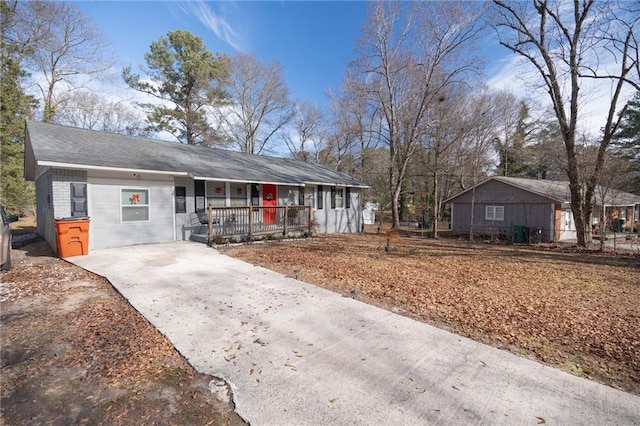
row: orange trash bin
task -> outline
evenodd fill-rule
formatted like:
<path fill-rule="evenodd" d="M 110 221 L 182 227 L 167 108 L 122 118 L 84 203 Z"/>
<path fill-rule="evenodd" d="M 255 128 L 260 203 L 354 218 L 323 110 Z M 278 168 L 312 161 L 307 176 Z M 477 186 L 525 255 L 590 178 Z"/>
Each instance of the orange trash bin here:
<path fill-rule="evenodd" d="M 88 242 L 89 236 L 89 218 L 65 218 L 63 219 L 54 219 L 57 235 L 58 254 L 62 258 L 88 254 L 89 248 Z"/>

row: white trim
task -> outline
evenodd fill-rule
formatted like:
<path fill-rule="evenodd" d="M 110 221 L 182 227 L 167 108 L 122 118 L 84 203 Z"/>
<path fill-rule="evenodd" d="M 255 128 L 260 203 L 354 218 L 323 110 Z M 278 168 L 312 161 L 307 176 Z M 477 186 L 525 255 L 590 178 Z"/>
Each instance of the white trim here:
<path fill-rule="evenodd" d="M 503 205 L 485 205 L 485 216 L 484 221 L 504 221 L 504 214 L 505 210 Z M 501 215 L 498 214 L 499 209 L 501 210 Z"/>
<path fill-rule="evenodd" d="M 119 186 L 119 199 L 120 221 L 121 224 L 126 223 L 139 223 L 141 222 L 146 223 L 151 222 L 151 190 L 149 187 L 135 186 Z M 147 207 L 148 211 L 148 216 L 146 220 L 133 220 L 123 221 L 123 208 L 128 207 L 133 207 L 130 205 L 126 205 L 122 203 L 122 191 L 124 190 L 147 191 L 147 204 L 134 205 L 140 207 Z M 172 215 L 175 217 L 175 214 Z"/>
<path fill-rule="evenodd" d="M 92 217 L 93 209 L 93 193 L 92 195 L 93 190 L 92 188 L 93 184 L 87 179 L 86 183 L 87 187 L 87 214 L 90 219 Z M 90 226 L 89 229 L 89 250 L 93 250 L 94 236 L 95 231 L 94 227 Z M 121 216 L 121 211 L 120 214 Z"/>
<path fill-rule="evenodd" d="M 257 181 L 245 179 L 235 179 L 195 176 L 188 172 L 172 171 L 165 171 L 146 169 L 125 168 L 117 167 L 100 166 L 77 164 L 49 161 L 37 161 L 35 165 L 46 167 L 50 167 L 70 169 L 108 171 L 134 173 L 146 173 L 175 176 L 190 177 L 195 180 L 214 181 L 226 182 L 243 183 L 272 184 L 286 186 L 303 186 L 312 185 L 335 186 L 340 186 L 367 189 L 372 187 L 368 185 L 354 185 L 342 183 L 330 182 L 284 182 L 262 181 Z"/>
<path fill-rule="evenodd" d="M 173 241 L 177 241 L 176 218 L 177 215 L 176 210 L 176 190 L 175 192 L 176 187 L 175 180 L 173 184 L 171 187 L 172 221 L 173 237 Z M 185 207 L 186 205 L 186 188 L 185 186 Z"/>
<path fill-rule="evenodd" d="M 143 169 L 138 169 L 122 168 L 101 166 L 79 165 L 75 164 L 44 161 L 38 161 L 37 164 L 39 166 L 70 169 L 89 170 L 111 171 L 133 173 L 146 173 L 188 177 L 189 173 L 185 172 L 171 171 L 163 171 Z"/>
<path fill-rule="evenodd" d="M 241 183 L 245 183 L 252 184 L 250 183 L 261 184 L 269 184 L 287 186 L 304 186 L 304 184 L 298 183 L 284 183 L 268 181 L 256 181 L 244 179 L 240 180 L 231 179 L 223 178 L 212 178 L 208 177 L 192 176 L 193 180 L 213 181 L 218 182 Z"/>
<path fill-rule="evenodd" d="M 330 205 L 330 209 L 335 210 L 346 210 L 346 204 L 345 200 L 346 194 L 346 187 L 337 185 L 335 185 L 330 188 L 330 198 L 332 198 L 331 195 L 331 188 L 335 188 L 335 198 L 331 199 L 330 203 L 337 205 L 333 209 Z M 338 191 L 340 191 L 342 195 L 341 194 L 342 205 L 339 207 L 337 206 L 338 195 Z"/>
<path fill-rule="evenodd" d="M 356 185 L 341 183 L 329 182 L 320 182 L 306 181 L 300 186 L 313 185 L 334 186 L 348 187 L 366 189 L 371 188 L 371 186 L 367 185 Z"/>

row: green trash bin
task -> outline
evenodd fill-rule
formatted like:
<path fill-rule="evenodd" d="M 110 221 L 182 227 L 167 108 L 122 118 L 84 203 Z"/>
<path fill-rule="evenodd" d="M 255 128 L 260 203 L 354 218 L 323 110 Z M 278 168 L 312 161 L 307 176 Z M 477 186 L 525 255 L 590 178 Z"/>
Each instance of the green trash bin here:
<path fill-rule="evenodd" d="M 525 243 L 526 241 L 526 226 L 517 225 L 513 227 L 513 242 L 516 243 Z"/>

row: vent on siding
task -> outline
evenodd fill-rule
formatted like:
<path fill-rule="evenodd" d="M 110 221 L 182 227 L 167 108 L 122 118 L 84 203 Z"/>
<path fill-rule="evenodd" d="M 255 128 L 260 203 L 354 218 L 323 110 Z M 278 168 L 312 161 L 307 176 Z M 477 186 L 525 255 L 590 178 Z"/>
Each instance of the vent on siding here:
<path fill-rule="evenodd" d="M 71 183 L 71 217 L 88 217 L 87 200 L 87 183 Z"/>

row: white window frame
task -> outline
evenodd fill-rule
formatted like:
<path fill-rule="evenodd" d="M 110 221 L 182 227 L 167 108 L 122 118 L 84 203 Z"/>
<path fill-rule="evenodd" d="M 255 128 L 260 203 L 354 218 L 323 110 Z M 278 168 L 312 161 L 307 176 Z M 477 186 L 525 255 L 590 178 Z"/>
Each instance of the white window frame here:
<path fill-rule="evenodd" d="M 486 205 L 485 208 L 485 220 L 490 221 L 504 221 L 504 206 L 498 205 Z"/>
<path fill-rule="evenodd" d="M 303 205 L 306 206 L 310 206 L 312 210 L 316 210 L 317 191 L 317 187 L 313 186 L 315 187 L 305 187 L 304 190 L 304 201 Z"/>
<path fill-rule="evenodd" d="M 130 223 L 151 222 L 151 192 L 150 188 L 140 187 L 120 187 L 119 193 L 120 215 L 120 223 Z M 146 191 L 147 195 L 147 204 L 124 204 L 122 200 L 123 191 L 128 191 L 141 192 Z M 147 219 L 143 220 L 124 220 L 123 213 L 125 208 L 130 208 L 133 207 L 147 207 Z"/>
<path fill-rule="evenodd" d="M 211 181 L 207 180 L 205 184 L 205 209 L 208 209 L 208 207 L 229 207 L 229 183 L 221 181 Z M 224 193 L 221 195 L 216 195 L 215 189 L 219 187 Z"/>
<path fill-rule="evenodd" d="M 335 199 L 330 200 L 331 204 L 335 204 L 335 210 L 341 210 L 345 209 L 345 187 L 341 186 L 332 186 L 332 188 L 335 188 Z M 340 198 L 342 202 L 342 206 L 338 206 L 338 196 L 339 192 L 341 194 Z M 330 196 L 331 194 L 331 189 L 330 191 Z"/>
<path fill-rule="evenodd" d="M 247 184 L 245 183 L 227 182 L 228 187 L 226 189 L 226 203 L 227 207 L 246 207 L 250 204 L 247 201 Z M 237 188 L 241 188 L 243 192 L 241 196 L 237 195 Z"/>

